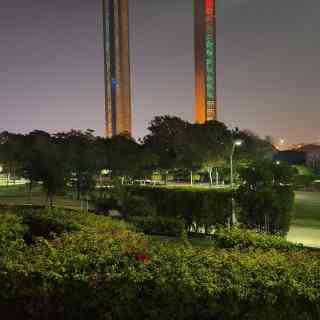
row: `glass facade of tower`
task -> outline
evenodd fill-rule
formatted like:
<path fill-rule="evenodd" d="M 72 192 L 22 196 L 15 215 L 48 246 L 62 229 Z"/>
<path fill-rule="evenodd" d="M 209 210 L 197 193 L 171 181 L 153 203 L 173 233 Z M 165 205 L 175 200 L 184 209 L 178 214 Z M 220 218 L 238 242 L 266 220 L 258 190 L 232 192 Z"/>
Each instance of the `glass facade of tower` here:
<path fill-rule="evenodd" d="M 103 4 L 103 18 L 104 40 L 105 79 L 105 110 L 106 136 L 111 137 L 115 135 L 124 133 L 131 134 L 131 103 L 129 49 L 129 27 L 128 0 L 102 0 Z"/>
<path fill-rule="evenodd" d="M 201 123 L 211 120 L 217 120 L 216 82 L 216 28 L 215 5 L 215 0 L 194 0 L 195 12 L 195 53 L 196 60 L 195 64 L 196 68 L 196 103 L 195 107 L 196 115 L 196 122 Z"/>

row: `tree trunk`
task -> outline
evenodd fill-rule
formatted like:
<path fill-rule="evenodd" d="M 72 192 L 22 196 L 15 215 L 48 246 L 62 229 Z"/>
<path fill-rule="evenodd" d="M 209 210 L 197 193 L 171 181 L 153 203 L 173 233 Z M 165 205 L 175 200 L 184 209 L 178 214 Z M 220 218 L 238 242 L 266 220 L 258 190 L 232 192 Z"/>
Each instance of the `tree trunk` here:
<path fill-rule="evenodd" d="M 32 180 L 30 180 L 28 188 L 29 202 L 31 205 L 31 199 L 32 185 Z"/>
<path fill-rule="evenodd" d="M 76 194 L 77 200 L 80 200 L 80 187 L 79 176 L 77 176 L 76 185 Z"/>
<path fill-rule="evenodd" d="M 190 183 L 192 187 L 193 184 L 193 171 L 190 171 Z"/>
<path fill-rule="evenodd" d="M 212 170 L 212 168 L 208 168 L 208 171 L 210 180 L 210 184 L 212 187 L 213 183 Z"/>
<path fill-rule="evenodd" d="M 217 167 L 215 170 L 216 182 L 217 187 L 219 184 L 219 173 Z"/>
<path fill-rule="evenodd" d="M 15 186 L 16 183 L 16 169 L 14 165 L 13 170 L 13 182 Z"/>

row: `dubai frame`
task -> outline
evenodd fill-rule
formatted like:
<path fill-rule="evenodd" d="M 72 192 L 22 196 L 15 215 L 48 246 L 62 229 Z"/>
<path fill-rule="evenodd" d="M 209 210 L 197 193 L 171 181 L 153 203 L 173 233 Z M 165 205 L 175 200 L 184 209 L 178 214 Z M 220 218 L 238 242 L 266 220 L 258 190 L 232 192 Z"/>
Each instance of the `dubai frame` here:
<path fill-rule="evenodd" d="M 129 0 L 102 0 L 103 4 L 103 23 L 104 45 L 105 89 L 105 112 L 106 136 L 111 137 L 118 134 L 124 133 L 131 134 L 132 130 L 131 89 L 129 36 Z M 215 0 L 194 0 L 194 8 L 195 70 L 195 122 L 200 123 L 217 119 L 216 78 L 216 19 Z"/>

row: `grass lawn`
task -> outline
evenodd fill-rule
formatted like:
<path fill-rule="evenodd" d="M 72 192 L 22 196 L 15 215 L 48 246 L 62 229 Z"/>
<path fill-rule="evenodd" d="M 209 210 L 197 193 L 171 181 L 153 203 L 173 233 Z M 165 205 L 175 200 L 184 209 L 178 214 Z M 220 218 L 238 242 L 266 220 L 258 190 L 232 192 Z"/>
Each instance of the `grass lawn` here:
<path fill-rule="evenodd" d="M 7 187 L 0 187 L 0 204 L 11 205 L 46 205 L 46 197 L 44 193 L 38 188 L 34 189 L 31 193 L 27 190 L 26 186 L 11 186 Z M 62 196 L 55 197 L 53 202 L 54 206 L 62 208 L 71 209 L 81 209 L 81 202 L 78 200 L 70 198 L 72 197 Z"/>
<path fill-rule="evenodd" d="M 291 228 L 288 237 L 288 241 L 303 243 L 303 245 L 320 247 L 320 192 L 296 192 L 296 198 L 295 205 L 293 213 L 293 219 Z"/>

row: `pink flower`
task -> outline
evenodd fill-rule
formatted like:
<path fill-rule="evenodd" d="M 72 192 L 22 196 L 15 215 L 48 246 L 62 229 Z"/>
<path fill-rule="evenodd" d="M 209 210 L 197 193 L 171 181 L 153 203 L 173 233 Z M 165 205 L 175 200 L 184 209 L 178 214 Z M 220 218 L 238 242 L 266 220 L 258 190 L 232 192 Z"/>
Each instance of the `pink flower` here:
<path fill-rule="evenodd" d="M 148 260 L 148 259 L 147 255 L 141 252 L 137 253 L 136 252 L 134 256 L 137 261 L 144 262 Z"/>

